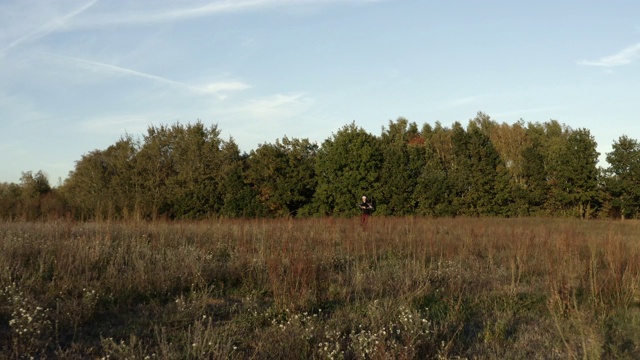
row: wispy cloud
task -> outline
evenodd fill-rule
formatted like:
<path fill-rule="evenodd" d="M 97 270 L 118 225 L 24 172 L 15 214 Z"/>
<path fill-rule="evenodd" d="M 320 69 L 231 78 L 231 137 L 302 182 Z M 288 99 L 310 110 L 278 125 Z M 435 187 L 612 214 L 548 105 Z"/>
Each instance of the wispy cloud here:
<path fill-rule="evenodd" d="M 222 0 L 203 2 L 165 2 L 171 6 L 162 7 L 161 3 L 150 3 L 144 2 L 136 8 L 136 4 L 125 6 L 114 5 L 109 2 L 103 2 L 106 6 L 94 7 L 98 0 L 91 0 L 76 8 L 60 15 L 51 9 L 42 10 L 35 18 L 27 19 L 26 23 L 35 23 L 37 27 L 26 26 L 23 17 L 20 22 L 15 21 L 17 14 L 24 14 L 25 9 L 13 9 L 14 15 L 8 13 L 0 18 L 10 23 L 4 25 L 5 34 L 16 33 L 24 33 L 0 48 L 0 55 L 24 43 L 33 42 L 50 34 L 56 32 L 117 25 L 140 25 L 157 23 L 181 21 L 196 18 L 221 14 L 253 11 L 272 8 L 294 7 L 298 8 L 311 5 L 336 4 L 359 4 L 380 2 L 385 0 Z M 40 4 L 33 5 L 43 9 L 59 7 L 59 5 L 46 3 L 47 7 Z M 87 10 L 93 7 L 97 9 L 89 13 Z M 38 26 L 39 21 L 42 25 Z"/>
<path fill-rule="evenodd" d="M 248 84 L 235 80 L 216 82 L 198 86 L 178 81 L 155 75 L 142 72 L 127 68 L 101 62 L 50 53 L 44 53 L 45 55 L 71 63 L 84 68 L 90 71 L 104 72 L 147 79 L 200 94 L 213 94 L 224 98 L 223 92 L 236 91 L 244 90 L 250 88 Z"/>
<path fill-rule="evenodd" d="M 578 64 L 590 66 L 611 67 L 621 66 L 630 64 L 637 59 L 640 58 L 640 43 L 629 46 L 623 49 L 617 53 L 612 55 L 603 57 L 597 60 L 584 60 L 578 61 Z"/>
<path fill-rule="evenodd" d="M 204 4 L 186 4 L 183 2 L 172 2 L 172 4 L 180 4 L 175 7 L 160 9 L 154 4 L 153 9 L 147 8 L 134 11 L 130 10 L 123 12 L 115 12 L 105 13 L 85 19 L 76 25 L 86 27 L 90 27 L 112 24 L 144 24 L 179 21 L 220 14 L 253 11 L 271 8 L 294 7 L 298 7 L 311 5 L 334 4 L 349 4 L 370 3 L 379 2 L 385 0 L 220 0 L 216 1 L 211 1 Z"/>
<path fill-rule="evenodd" d="M 54 17 L 43 25 L 20 37 L 11 42 L 0 51 L 0 53 L 4 53 L 13 48 L 23 43 L 36 40 L 65 27 L 70 20 L 78 15 L 83 13 L 94 5 L 99 0 L 92 0 L 72 11 L 61 16 L 56 16 Z"/>
<path fill-rule="evenodd" d="M 299 113 L 308 107 L 314 101 L 301 93 L 286 95 L 278 94 L 252 101 L 238 110 L 241 112 L 246 113 L 254 117 L 263 119 L 268 118 L 290 117 Z"/>

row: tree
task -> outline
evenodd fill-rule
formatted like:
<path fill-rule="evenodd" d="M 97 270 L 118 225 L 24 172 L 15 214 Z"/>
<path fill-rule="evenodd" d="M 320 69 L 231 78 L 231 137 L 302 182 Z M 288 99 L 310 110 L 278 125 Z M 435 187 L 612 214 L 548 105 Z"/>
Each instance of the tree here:
<path fill-rule="evenodd" d="M 223 194 L 219 192 L 222 179 L 218 170 L 222 164 L 220 132 L 215 125 L 207 128 L 200 121 L 184 126 L 178 123 L 171 126 L 149 127 L 142 146 L 136 156 L 136 183 L 140 191 L 140 203 L 146 217 L 156 218 L 162 216 L 169 218 L 202 218 L 219 212 L 222 206 Z"/>
<path fill-rule="evenodd" d="M 512 126 L 506 123 L 498 124 L 485 113 L 478 112 L 475 118 L 470 121 L 467 132 L 475 129 L 481 136 L 476 135 L 478 142 L 478 149 L 483 157 L 478 163 L 484 165 L 493 178 L 493 183 L 489 179 L 485 179 L 487 189 L 491 189 L 492 198 L 486 201 L 488 214 L 492 215 L 511 216 L 519 213 L 515 200 L 515 194 L 521 170 L 522 159 L 518 155 L 525 139 L 521 121 Z M 471 153 L 475 151 L 470 148 Z"/>
<path fill-rule="evenodd" d="M 170 203 L 171 195 L 167 188 L 169 179 L 176 174 L 176 170 L 174 165 L 173 150 L 175 143 L 175 133 L 168 127 L 164 125 L 158 126 L 150 126 L 147 130 L 147 134 L 143 136 L 143 142 L 140 149 L 136 155 L 135 161 L 136 165 L 136 185 L 139 190 L 140 200 L 138 207 L 141 213 L 142 217 L 147 218 L 155 219 L 162 214 L 169 215 L 171 208 Z"/>
<path fill-rule="evenodd" d="M 596 143 L 588 130 L 584 129 L 572 130 L 568 129 L 566 141 L 553 144 L 556 156 L 550 161 L 549 172 L 551 180 L 551 203 L 563 212 L 583 218 L 587 218 L 592 215 L 592 211 L 599 198 L 597 161 L 599 154 L 596 150 Z"/>
<path fill-rule="evenodd" d="M 46 176 L 41 170 L 35 173 L 28 171 L 26 172 L 22 172 L 20 185 L 21 191 L 21 209 L 23 218 L 28 219 L 36 219 L 41 217 L 44 215 L 42 211 L 42 199 L 48 194 L 52 192 L 52 189 Z"/>
<path fill-rule="evenodd" d="M 241 217 L 259 217 L 267 215 L 264 206 L 258 201 L 258 192 L 245 182 L 245 175 L 248 168 L 247 163 L 248 155 L 245 153 L 241 155 L 237 144 L 231 139 L 223 144 L 221 148 L 222 158 L 222 164 L 219 170 L 221 178 L 220 187 L 220 192 L 223 196 L 223 205 L 221 211 L 221 216 L 234 218 Z"/>
<path fill-rule="evenodd" d="M 246 173 L 246 181 L 258 194 L 260 202 L 264 204 L 266 209 L 271 216 L 285 217 L 296 216 L 299 210 L 310 203 L 314 195 L 316 186 L 315 165 L 315 159 L 318 148 L 316 144 L 310 143 L 308 139 L 291 139 L 284 137 L 282 141 L 278 140 L 273 144 L 262 144 L 256 150 L 251 152 L 247 160 L 248 166 Z"/>
<path fill-rule="evenodd" d="M 394 122 L 390 121 L 388 130 L 383 128 L 381 138 L 383 161 L 380 179 L 382 199 L 378 204 L 378 210 L 381 214 L 402 215 L 412 214 L 416 211 L 417 203 L 415 192 L 419 178 L 425 164 L 425 139 L 418 133 L 417 125 L 403 118 L 399 118 Z"/>
<path fill-rule="evenodd" d="M 316 173 L 318 177 L 318 184 L 314 199 L 314 205 L 316 213 L 327 215 L 344 215 L 351 216 L 358 213 L 357 203 L 361 196 L 365 195 L 375 203 L 380 197 L 380 172 L 383 156 L 380 148 L 379 139 L 352 123 L 342 128 L 330 138 L 324 141 L 318 152 L 316 164 Z"/>
<path fill-rule="evenodd" d="M 549 189 L 543 151 L 541 143 L 534 139 L 531 144 L 522 149 L 522 160 L 523 158 L 521 177 L 516 188 L 516 202 L 518 203 L 523 215 L 534 215 L 540 213 L 545 205 Z"/>
<path fill-rule="evenodd" d="M 522 176 L 524 164 L 524 157 L 523 150 L 531 145 L 530 140 L 527 136 L 527 133 L 522 120 L 510 125 L 505 123 L 499 124 L 495 124 L 490 130 L 488 135 L 493 145 L 505 166 L 506 171 L 508 172 L 511 180 L 514 184 L 522 185 L 523 181 Z"/>
<path fill-rule="evenodd" d="M 34 174 L 30 171 L 22 172 L 21 179 L 22 194 L 24 198 L 29 199 L 37 198 L 50 192 L 52 189 L 46 176 L 42 171 L 38 171 L 38 172 Z"/>
<path fill-rule="evenodd" d="M 612 205 L 623 219 L 637 217 L 640 209 L 640 189 L 637 184 L 640 184 L 640 145 L 637 140 L 628 137 L 624 135 L 611 145 L 613 150 L 606 155 L 606 160 L 610 166 L 605 171 L 606 176 L 605 183 L 607 193 L 612 197 Z"/>
<path fill-rule="evenodd" d="M 451 216 L 456 214 L 452 206 L 452 199 L 453 189 L 449 180 L 447 170 L 442 163 L 430 144 L 427 141 L 424 148 L 424 166 L 417 180 L 415 191 L 413 196 L 417 202 L 416 214 L 432 216 Z"/>
<path fill-rule="evenodd" d="M 200 122 L 184 126 L 178 123 L 171 126 L 150 126 L 141 143 L 127 136 L 105 150 L 96 150 L 84 155 L 70 174 L 62 189 L 76 215 L 82 219 L 99 218 L 124 218 L 147 219 L 168 218 L 195 219 L 221 215 L 228 216 L 243 216 L 250 211 L 246 201 L 247 193 L 244 183 L 244 160 L 233 140 L 226 141 L 220 140 L 217 126 L 206 127 Z"/>
<path fill-rule="evenodd" d="M 421 131 L 421 136 L 425 139 L 424 158 L 424 166 L 417 181 L 414 197 L 418 203 L 417 213 L 422 215 L 439 216 L 452 216 L 456 214 L 456 210 L 454 207 L 455 189 L 450 175 L 455 173 L 455 168 L 453 148 L 453 130 L 442 126 L 440 122 L 436 122 L 435 128 L 425 124 Z"/>
<path fill-rule="evenodd" d="M 0 183 L 0 219 L 6 219 L 10 220 L 18 217 L 20 212 L 20 208 L 22 204 L 22 190 L 19 184 L 13 183 Z"/>
<path fill-rule="evenodd" d="M 83 155 L 69 175 L 61 189 L 63 196 L 70 205 L 76 216 L 82 219 L 95 218 L 121 218 L 133 213 L 136 205 L 136 200 L 140 198 L 134 177 L 134 160 L 137 150 L 137 143 L 129 136 L 125 136 L 104 150 L 95 150 Z"/>
<path fill-rule="evenodd" d="M 221 178 L 219 174 L 222 161 L 220 148 L 223 142 L 219 137 L 220 133 L 216 125 L 206 128 L 200 121 L 184 126 L 177 124 L 171 127 L 171 150 L 170 155 L 173 171 L 166 180 L 166 190 L 168 194 L 169 217 L 192 219 L 203 218 L 220 212 L 223 195 L 219 190 Z"/>
<path fill-rule="evenodd" d="M 462 186 L 467 190 L 463 193 L 464 199 L 464 210 L 467 214 L 478 215 L 499 215 L 507 206 L 510 199 L 510 195 L 507 190 L 504 167 L 498 154 L 485 131 L 471 122 L 467 133 L 467 137 L 463 142 L 466 146 L 466 158 L 458 152 L 458 157 L 462 157 L 459 168 L 464 167 L 462 180 L 466 183 Z"/>
<path fill-rule="evenodd" d="M 135 158 L 139 148 L 139 144 L 130 135 L 126 135 L 121 138 L 113 145 L 109 146 L 103 153 L 108 179 L 108 189 L 105 189 L 110 198 L 110 217 L 118 217 L 126 219 L 131 217 L 136 218 L 140 217 L 137 207 L 140 200 L 140 195 L 135 176 Z"/>

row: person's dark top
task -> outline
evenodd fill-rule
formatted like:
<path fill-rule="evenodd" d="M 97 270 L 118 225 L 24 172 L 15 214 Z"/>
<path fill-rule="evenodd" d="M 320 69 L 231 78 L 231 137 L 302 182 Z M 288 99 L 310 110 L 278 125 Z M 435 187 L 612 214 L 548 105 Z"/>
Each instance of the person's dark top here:
<path fill-rule="evenodd" d="M 374 209 L 372 205 L 370 203 L 366 202 L 363 202 L 359 204 L 359 206 L 362 212 L 362 214 L 370 215 L 373 211 Z"/>

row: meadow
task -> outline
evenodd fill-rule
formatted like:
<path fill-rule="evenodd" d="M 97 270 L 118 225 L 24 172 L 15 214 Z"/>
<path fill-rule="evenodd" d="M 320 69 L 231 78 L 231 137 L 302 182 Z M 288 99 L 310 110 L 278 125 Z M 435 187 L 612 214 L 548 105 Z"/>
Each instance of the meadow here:
<path fill-rule="evenodd" d="M 638 242 L 640 224 L 634 221 L 614 221 L 528 218 L 514 219 L 482 218 L 399 218 L 373 217 L 364 230 L 357 219 L 217 220 L 194 222 L 6 222 L 0 224 L 0 358 L 119 359 L 579 359 L 640 358 L 640 246 Z"/>

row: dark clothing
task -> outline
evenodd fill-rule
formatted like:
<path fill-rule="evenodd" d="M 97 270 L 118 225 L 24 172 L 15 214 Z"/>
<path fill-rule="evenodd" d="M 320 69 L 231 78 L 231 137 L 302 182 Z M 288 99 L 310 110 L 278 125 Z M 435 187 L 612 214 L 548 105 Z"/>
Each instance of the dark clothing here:
<path fill-rule="evenodd" d="M 361 224 L 364 225 L 368 222 L 368 218 L 374 210 L 373 206 L 369 203 L 367 202 L 363 202 L 358 205 L 360 207 L 361 211 Z"/>
<path fill-rule="evenodd" d="M 359 204 L 362 214 L 366 214 L 369 215 L 373 212 L 374 208 L 373 207 L 370 203 L 366 202 L 363 202 Z"/>

